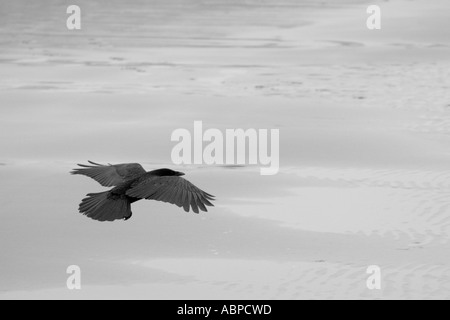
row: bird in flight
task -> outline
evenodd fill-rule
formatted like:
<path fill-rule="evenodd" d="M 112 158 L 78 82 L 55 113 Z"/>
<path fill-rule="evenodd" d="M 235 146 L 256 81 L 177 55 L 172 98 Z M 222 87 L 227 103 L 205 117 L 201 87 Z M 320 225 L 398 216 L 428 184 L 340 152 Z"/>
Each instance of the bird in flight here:
<path fill-rule="evenodd" d="M 82 201 L 79 206 L 79 211 L 90 218 L 99 221 L 127 220 L 131 218 L 132 214 L 131 209 L 131 203 L 144 199 L 154 200 L 166 202 L 177 205 L 179 207 L 183 207 L 186 212 L 189 212 L 190 208 L 196 213 L 207 210 L 206 206 L 214 206 L 210 201 L 215 200 L 214 196 L 205 192 L 183 178 L 184 173 L 164 168 L 146 172 L 140 164 L 134 163 L 119 164 L 111 165 L 112 164 L 104 165 L 89 161 L 90 165 L 78 164 L 79 168 L 73 169 L 70 174 L 79 174 L 87 176 L 95 180 L 105 187 L 115 187 L 108 191 L 97 193 L 89 193 Z"/>

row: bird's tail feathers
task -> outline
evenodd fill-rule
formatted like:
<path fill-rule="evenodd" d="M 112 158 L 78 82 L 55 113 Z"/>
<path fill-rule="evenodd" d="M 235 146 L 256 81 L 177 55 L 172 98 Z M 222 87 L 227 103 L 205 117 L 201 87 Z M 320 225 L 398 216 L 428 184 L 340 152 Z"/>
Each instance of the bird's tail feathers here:
<path fill-rule="evenodd" d="M 85 215 L 95 220 L 100 221 L 112 221 L 120 219 L 128 219 L 131 215 L 131 206 L 130 202 L 127 197 L 123 195 L 121 196 L 112 194 L 108 191 L 104 192 L 98 193 L 93 193 L 87 194 L 87 197 L 82 200 L 79 207 L 79 211 Z"/>

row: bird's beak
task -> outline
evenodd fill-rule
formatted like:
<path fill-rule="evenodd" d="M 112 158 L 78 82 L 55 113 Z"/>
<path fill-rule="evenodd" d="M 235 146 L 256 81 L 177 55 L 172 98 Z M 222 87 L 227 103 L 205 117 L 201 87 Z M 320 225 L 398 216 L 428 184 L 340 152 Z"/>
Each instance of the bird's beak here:
<path fill-rule="evenodd" d="M 181 172 L 177 172 L 178 174 L 178 176 L 184 176 L 185 174 Z"/>

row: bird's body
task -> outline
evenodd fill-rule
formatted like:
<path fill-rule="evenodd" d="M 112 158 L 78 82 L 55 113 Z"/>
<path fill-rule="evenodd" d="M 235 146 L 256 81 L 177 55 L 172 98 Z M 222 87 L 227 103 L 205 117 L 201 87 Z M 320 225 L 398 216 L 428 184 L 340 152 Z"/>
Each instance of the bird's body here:
<path fill-rule="evenodd" d="M 83 199 L 79 207 L 80 212 L 95 220 L 102 221 L 127 220 L 132 217 L 131 204 L 142 199 L 149 199 L 172 203 L 184 208 L 187 213 L 191 208 L 196 214 L 200 211 L 207 211 L 206 206 L 214 206 L 210 201 L 214 200 L 213 196 L 201 190 L 188 181 L 181 177 L 183 173 L 167 169 L 160 169 L 146 172 L 140 164 L 135 163 L 111 165 L 102 165 L 89 161 L 90 165 L 78 165 L 82 168 L 75 168 L 71 173 L 85 175 L 95 180 L 105 187 L 114 187 L 110 190 L 104 192 L 87 194 L 87 198 Z"/>

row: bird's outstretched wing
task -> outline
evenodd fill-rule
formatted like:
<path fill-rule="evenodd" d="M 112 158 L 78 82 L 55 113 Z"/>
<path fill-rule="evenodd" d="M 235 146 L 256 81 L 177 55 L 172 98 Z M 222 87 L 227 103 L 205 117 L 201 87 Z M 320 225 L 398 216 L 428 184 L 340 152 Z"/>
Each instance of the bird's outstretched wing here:
<path fill-rule="evenodd" d="M 203 191 L 188 181 L 181 177 L 177 176 L 156 176 L 148 175 L 145 179 L 141 179 L 131 186 L 126 195 L 131 197 L 145 199 L 151 199 L 171 203 L 183 208 L 187 213 L 191 208 L 195 213 L 199 213 L 199 209 L 203 211 L 207 211 L 206 206 L 214 206 L 210 201 L 214 201 L 214 196 Z"/>
<path fill-rule="evenodd" d="M 77 164 L 82 168 L 77 168 L 72 171 L 71 170 L 71 174 L 78 174 L 85 175 L 99 182 L 102 186 L 109 187 L 116 186 L 130 179 L 138 177 L 146 173 L 146 172 L 140 164 L 134 163 L 121 164 L 111 165 L 112 164 L 104 165 L 88 161 L 92 165 Z"/>

